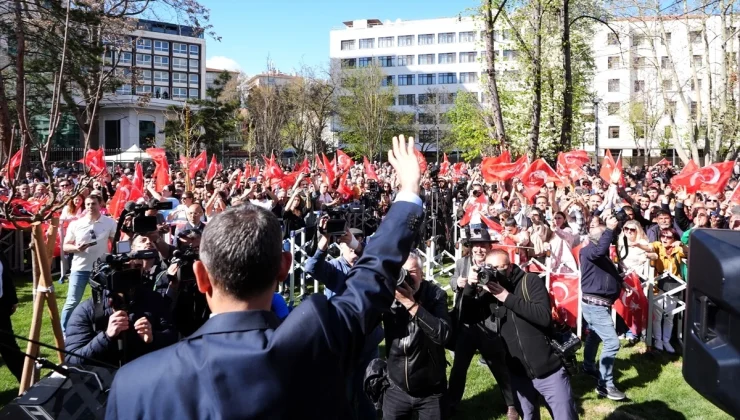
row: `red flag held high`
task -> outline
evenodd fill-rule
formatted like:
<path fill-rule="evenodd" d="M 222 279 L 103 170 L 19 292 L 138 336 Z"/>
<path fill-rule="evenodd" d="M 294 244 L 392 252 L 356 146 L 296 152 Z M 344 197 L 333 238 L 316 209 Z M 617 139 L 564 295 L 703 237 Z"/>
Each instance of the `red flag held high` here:
<path fill-rule="evenodd" d="M 414 149 L 415 154 L 418 162 L 421 173 L 424 174 L 427 170 L 428 165 L 426 160 L 422 152 L 416 149 Z"/>
<path fill-rule="evenodd" d="M 336 178 L 336 174 L 334 170 L 334 166 L 331 164 L 326 156 L 322 154 L 323 164 L 325 171 L 325 176 L 327 184 L 331 187 L 333 184 Z"/>
<path fill-rule="evenodd" d="M 15 170 L 21 165 L 23 156 L 23 149 L 21 148 L 9 159 L 8 164 L 8 174 L 9 178 L 14 179 L 15 177 Z"/>
<path fill-rule="evenodd" d="M 321 161 L 319 158 L 318 154 L 315 154 L 315 168 L 319 170 L 324 169 Z"/>
<path fill-rule="evenodd" d="M 448 173 L 450 169 L 450 163 L 446 154 L 445 152 L 444 154 L 443 161 L 440 165 L 440 170 L 439 175 L 442 176 L 446 176 Z"/>
<path fill-rule="evenodd" d="M 144 180 L 143 169 L 141 163 L 142 162 L 136 162 L 134 175 L 132 183 L 133 183 L 134 187 L 138 188 L 139 190 L 143 192 L 144 190 Z"/>
<path fill-rule="evenodd" d="M 372 179 L 378 182 L 378 178 L 376 173 L 372 166 L 366 157 L 363 156 L 363 160 L 364 170 L 366 174 L 368 179 Z"/>
<path fill-rule="evenodd" d="M 269 179 L 278 181 L 283 178 L 284 174 L 281 168 L 275 163 L 274 158 L 269 159 L 269 160 L 265 158 L 265 171 L 264 176 Z"/>
<path fill-rule="evenodd" d="M 100 149 L 96 150 L 91 149 L 86 152 L 85 157 L 77 162 L 82 163 L 90 169 L 91 175 L 96 176 L 101 174 L 106 171 L 106 167 L 104 157 L 104 150 Z"/>
<path fill-rule="evenodd" d="M 464 226 L 470 223 L 472 217 L 475 212 L 481 212 L 488 203 L 488 198 L 486 195 L 482 194 L 473 202 L 468 205 L 465 209 L 463 217 L 459 222 L 459 226 Z"/>
<path fill-rule="evenodd" d="M 122 177 L 119 183 L 115 193 L 110 202 L 108 208 L 109 213 L 116 218 L 119 217 L 125 205 L 129 201 L 133 201 L 135 202 L 142 197 L 142 192 L 132 184 L 130 180 L 126 177 Z"/>
<path fill-rule="evenodd" d="M 671 178 L 671 183 L 672 187 L 676 188 L 680 187 L 673 183 L 677 180 L 682 180 L 684 176 L 690 175 L 700 169 L 698 165 L 691 159 L 684 167 L 678 175 Z"/>
<path fill-rule="evenodd" d="M 623 288 L 618 300 L 614 303 L 614 307 L 617 313 L 624 319 L 625 323 L 635 335 L 639 336 L 648 319 L 648 301 L 644 294 L 640 280 L 636 273 L 633 272 L 624 277 L 624 282 L 631 286 L 635 290 L 628 297 Z"/>
<path fill-rule="evenodd" d="M 161 192 L 164 188 L 166 186 L 170 184 L 169 168 L 165 150 L 161 148 L 148 148 L 146 151 L 155 163 L 155 170 L 153 175 L 155 179 L 155 188 L 157 192 Z"/>
<path fill-rule="evenodd" d="M 730 203 L 733 204 L 740 204 L 740 184 L 739 182 L 733 191 L 733 192 L 730 198 Z"/>
<path fill-rule="evenodd" d="M 733 173 L 734 161 L 728 161 L 713 164 L 684 175 L 684 170 L 680 174 L 672 178 L 672 185 L 680 187 L 685 187 L 689 194 L 701 191 L 711 194 L 720 194 L 724 192 L 724 189 Z"/>
<path fill-rule="evenodd" d="M 209 165 L 206 177 L 207 182 L 208 182 L 215 177 L 218 171 L 218 163 L 216 159 L 216 155 L 214 154 Z"/>
<path fill-rule="evenodd" d="M 547 163 L 544 159 L 540 158 L 533 162 L 519 177 L 524 187 L 524 195 L 531 200 L 547 182 L 552 182 L 558 184 L 562 184 L 561 180 L 552 168 Z"/>
<path fill-rule="evenodd" d="M 336 162 L 336 168 L 341 171 L 346 172 L 351 168 L 353 164 L 353 160 L 345 153 L 341 150 L 337 150 L 335 158 Z"/>
<path fill-rule="evenodd" d="M 551 297 L 551 303 L 554 307 L 556 313 L 561 321 L 572 328 L 576 328 L 578 316 L 578 301 L 580 282 L 577 274 L 550 274 L 550 288 L 549 293 Z"/>
<path fill-rule="evenodd" d="M 503 181 L 507 181 L 512 178 L 518 177 L 526 170 L 528 162 L 527 156 L 523 155 L 516 161 L 512 163 L 493 163 L 489 160 L 487 165 L 485 159 L 481 169 L 482 174 L 486 183 L 491 183 Z M 486 158 L 489 159 L 497 159 L 495 158 Z"/>
<path fill-rule="evenodd" d="M 340 179 L 339 185 L 337 188 L 337 193 L 341 195 L 343 200 L 348 200 L 352 197 L 353 193 L 352 189 L 348 186 L 346 181 L 348 173 L 344 173 Z"/>
<path fill-rule="evenodd" d="M 655 166 L 670 166 L 671 164 L 671 162 L 665 158 L 663 158 L 663 159 L 654 165 Z"/>
<path fill-rule="evenodd" d="M 495 221 L 489 218 L 482 214 L 480 214 L 481 221 L 486 225 L 489 230 L 493 230 L 499 233 L 503 233 L 503 229 L 501 225 Z"/>
<path fill-rule="evenodd" d="M 199 155 L 192 159 L 189 163 L 189 175 L 190 179 L 194 179 L 198 171 L 206 169 L 207 159 L 206 151 L 202 151 Z"/>
<path fill-rule="evenodd" d="M 564 179 L 569 179 L 573 181 L 580 179 L 586 176 L 585 172 L 582 168 L 583 163 L 576 161 L 571 160 L 570 164 L 567 158 L 566 153 L 559 153 L 557 160 L 557 169 L 556 171 L 559 176 Z"/>
<path fill-rule="evenodd" d="M 610 183 L 610 180 L 612 173 L 616 167 L 616 163 L 613 159 L 610 150 L 607 149 L 601 164 L 600 176 L 605 182 Z"/>

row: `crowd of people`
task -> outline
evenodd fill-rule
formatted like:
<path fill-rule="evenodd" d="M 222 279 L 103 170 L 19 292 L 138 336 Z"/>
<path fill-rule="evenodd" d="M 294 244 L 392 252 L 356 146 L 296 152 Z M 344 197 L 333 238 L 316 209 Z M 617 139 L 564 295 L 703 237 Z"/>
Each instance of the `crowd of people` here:
<path fill-rule="evenodd" d="M 267 166 L 255 172 L 252 165 L 189 173 L 187 166 L 170 170 L 168 183 L 159 186 L 153 168 L 122 164 L 94 177 L 67 164 L 54 164 L 50 178 L 36 169 L 11 184 L 3 172 L 0 195 L 18 199 L 20 216 L 32 204 L 68 201 L 60 213 L 59 281 L 70 283 L 61 317 L 69 363 L 131 364 L 119 372 L 108 403 L 110 418 L 219 417 L 289 417 L 290 413 L 327 418 L 375 419 L 380 409 L 386 419 L 454 417 L 462 402 L 468 368 L 477 350 L 500 388 L 508 418 L 539 419 L 539 394 L 555 419 L 578 418 L 568 369 L 550 343 L 553 318 L 551 293 L 539 273 L 580 274 L 585 341 L 581 372 L 594 377 L 598 395 L 619 401 L 627 397 L 614 381 L 615 360 L 622 339 L 633 345 L 645 332 L 612 320 L 611 307 L 622 293 L 644 293 L 624 281 L 624 273 L 636 273 L 643 282 L 666 273 L 684 280 L 692 228 L 740 229 L 740 206 L 732 202 L 740 168 L 720 193 L 691 192 L 670 182 L 679 169 L 670 165 L 630 167 L 605 177 L 597 164 L 583 165 L 583 176 L 571 183 L 546 182 L 532 195 L 518 178 L 488 183 L 481 164 L 435 164 L 419 167 L 419 160 L 403 139 L 395 140 L 388 161 L 335 167 L 331 178 L 320 164 L 301 167 L 288 185 L 270 176 Z M 95 264 L 125 239 L 137 256 L 129 264 L 140 271 L 140 280 L 124 292 L 105 290 L 81 303 L 86 288 L 95 277 Z M 288 308 L 276 285 L 286 280 L 294 250 L 286 246 L 292 232 L 307 227 L 310 256 L 302 270 L 323 284 L 325 293 L 305 298 L 296 308 Z M 411 249 L 425 246 L 432 239 L 443 249 L 462 248 L 449 284 L 454 296 L 450 307 L 443 283 L 424 280 L 421 257 Z M 674 297 L 663 299 L 651 316 L 653 349 L 674 354 Z M 342 204 L 354 204 L 376 221 L 330 233 L 326 227 Z M 146 376 L 157 389 L 182 395 L 187 388 L 214 397 L 206 402 L 181 395 L 164 404 L 125 384 L 127 380 L 138 383 Z M 136 176 L 143 176 L 137 211 L 112 205 L 122 184 L 136 183 Z M 144 232 L 136 228 L 137 214 L 156 218 L 156 229 Z M 19 358 L 2 346 L 0 353 L 15 375 Z M 320 390 L 332 404 L 317 404 L 308 388 Z M 453 358 L 451 375 L 447 377 L 445 347 Z M 663 281 L 656 293 L 670 291 L 675 282 Z M 330 257 L 330 243 L 337 243 L 340 254 Z M 244 400 L 233 389 L 242 389 L 251 397 Z M 176 370 L 177 382 L 164 383 Z M 298 398 L 288 405 L 280 395 Z M 188 252 L 200 256 L 187 264 Z M 3 291 L 10 282 L 3 271 Z M 385 339 L 385 355 L 377 350 Z M 197 375 L 211 375 L 213 383 Z M 170 209 L 157 209 L 165 201 Z"/>

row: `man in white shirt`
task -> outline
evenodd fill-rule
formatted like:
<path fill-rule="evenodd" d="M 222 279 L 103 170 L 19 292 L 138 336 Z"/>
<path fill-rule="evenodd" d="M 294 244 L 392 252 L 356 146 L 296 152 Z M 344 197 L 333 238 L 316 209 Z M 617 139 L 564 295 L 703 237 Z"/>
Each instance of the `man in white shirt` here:
<path fill-rule="evenodd" d="M 72 222 L 68 227 L 63 246 L 64 252 L 73 254 L 71 269 L 69 277 L 69 287 L 65 303 L 62 311 L 61 320 L 63 333 L 72 313 L 79 303 L 89 281 L 93 265 L 97 260 L 108 253 L 108 242 L 114 237 L 117 225 L 114 220 L 101 214 L 102 198 L 96 195 L 90 195 L 85 200 L 86 215 Z"/>

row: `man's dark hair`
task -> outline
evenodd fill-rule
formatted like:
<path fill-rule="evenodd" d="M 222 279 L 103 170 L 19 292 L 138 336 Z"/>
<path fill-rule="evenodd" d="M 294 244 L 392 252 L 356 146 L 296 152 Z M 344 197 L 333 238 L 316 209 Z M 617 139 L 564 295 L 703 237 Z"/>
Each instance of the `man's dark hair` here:
<path fill-rule="evenodd" d="M 516 221 L 515 219 L 510 217 L 505 222 L 505 227 L 516 227 L 518 226 Z"/>
<path fill-rule="evenodd" d="M 662 216 L 667 216 L 671 218 L 672 218 L 671 212 L 664 209 L 660 209 L 656 211 L 655 216 L 655 217 Z"/>
<path fill-rule="evenodd" d="M 274 287 L 277 274 L 281 264 L 282 244 L 282 233 L 279 222 L 272 212 L 250 204 L 228 208 L 210 220 L 203 232 L 200 249 L 200 258 L 207 269 L 214 285 L 226 293 L 240 300 L 248 299 Z"/>

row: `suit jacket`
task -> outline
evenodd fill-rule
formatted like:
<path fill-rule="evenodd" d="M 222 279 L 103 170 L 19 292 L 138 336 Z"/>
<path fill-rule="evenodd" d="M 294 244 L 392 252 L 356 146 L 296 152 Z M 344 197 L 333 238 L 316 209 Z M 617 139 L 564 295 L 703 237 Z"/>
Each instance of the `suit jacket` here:
<path fill-rule="evenodd" d="M 376 327 L 382 312 L 388 311 L 394 299 L 395 282 L 412 246 L 412 240 L 421 222 L 421 205 L 399 200 L 375 233 L 385 240 L 371 241 L 347 278 L 345 291 L 329 300 L 324 295 L 314 294 L 294 309 L 281 325 L 273 312 L 257 310 L 216 314 L 195 333 L 177 344 L 142 357 L 124 366 L 117 374 L 109 394 L 106 415 L 107 419 L 348 419 L 354 417 L 346 398 L 346 374 L 354 364 L 361 351 L 364 337 Z"/>
<path fill-rule="evenodd" d="M 2 265 L 2 284 L 3 294 L 0 300 L 0 315 L 5 316 L 10 316 L 12 307 L 13 305 L 18 304 L 18 300 L 14 283 L 9 266 L 0 261 L 0 265 Z"/>

